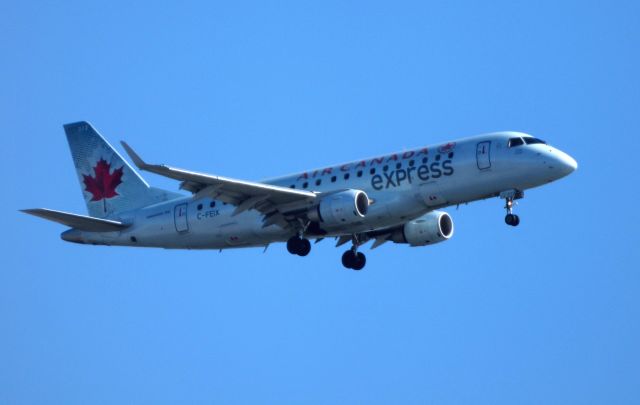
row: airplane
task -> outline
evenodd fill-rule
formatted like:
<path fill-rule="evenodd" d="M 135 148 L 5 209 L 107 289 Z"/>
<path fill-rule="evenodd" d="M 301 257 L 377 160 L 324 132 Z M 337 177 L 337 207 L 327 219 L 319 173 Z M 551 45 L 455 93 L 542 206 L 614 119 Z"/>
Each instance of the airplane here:
<path fill-rule="evenodd" d="M 71 227 L 60 235 L 63 240 L 80 244 L 149 247 L 172 249 L 223 249 L 267 246 L 283 241 L 291 255 L 306 256 L 311 252 L 311 242 L 334 237 L 338 246 L 351 242 L 351 246 L 342 256 L 342 264 L 346 269 L 361 270 L 366 266 L 366 256 L 358 249 L 371 240 L 373 249 L 389 242 L 417 247 L 448 241 L 454 234 L 453 219 L 443 208 L 494 197 L 505 200 L 506 225 L 517 226 L 521 219 L 514 212 L 515 201 L 524 197 L 525 190 L 541 186 L 567 176 L 577 169 L 577 162 L 567 154 L 537 138 L 522 132 L 496 132 L 316 169 L 257 182 L 234 179 L 157 164 L 146 163 L 126 142 L 120 142 L 137 168 L 179 181 L 181 189 L 191 193 L 187 195 L 152 187 L 139 174 L 89 123 L 84 121 L 63 125 L 89 216 L 42 208 L 21 211 Z"/>

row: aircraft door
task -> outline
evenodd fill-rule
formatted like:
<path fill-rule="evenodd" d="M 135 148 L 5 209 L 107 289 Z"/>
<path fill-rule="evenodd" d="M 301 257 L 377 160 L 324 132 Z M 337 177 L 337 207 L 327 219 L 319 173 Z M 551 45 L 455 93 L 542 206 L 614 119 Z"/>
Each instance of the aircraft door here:
<path fill-rule="evenodd" d="M 476 152 L 477 166 L 479 170 L 485 170 L 491 168 L 491 161 L 490 157 L 491 141 L 484 141 L 478 143 Z"/>
<path fill-rule="evenodd" d="M 175 206 L 174 211 L 174 219 L 176 231 L 179 233 L 185 233 L 189 231 L 187 216 L 187 203 L 183 203 Z"/>

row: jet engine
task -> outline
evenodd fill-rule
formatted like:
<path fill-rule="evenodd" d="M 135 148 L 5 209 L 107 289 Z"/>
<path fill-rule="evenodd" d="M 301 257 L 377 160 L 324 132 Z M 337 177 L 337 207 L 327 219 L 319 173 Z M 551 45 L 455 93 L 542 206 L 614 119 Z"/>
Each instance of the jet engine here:
<path fill-rule="evenodd" d="M 318 205 L 310 210 L 308 216 L 311 221 L 316 221 L 328 228 L 349 225 L 360 221 L 364 218 L 368 211 L 369 203 L 369 199 L 367 195 L 364 191 L 352 189 L 346 190 L 322 196 Z"/>
<path fill-rule="evenodd" d="M 452 219 L 446 212 L 440 211 L 432 211 L 423 216 L 406 223 L 399 229 L 392 233 L 390 239 L 396 243 L 407 243 L 412 246 L 424 246 L 441 242 L 449 239 L 453 236 L 454 227 Z"/>

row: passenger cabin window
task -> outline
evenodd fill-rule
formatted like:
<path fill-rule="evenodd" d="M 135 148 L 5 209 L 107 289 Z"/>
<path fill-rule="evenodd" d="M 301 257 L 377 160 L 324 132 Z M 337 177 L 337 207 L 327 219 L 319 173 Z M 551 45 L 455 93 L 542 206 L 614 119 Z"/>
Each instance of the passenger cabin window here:
<path fill-rule="evenodd" d="M 509 139 L 508 146 L 509 147 L 511 148 L 512 147 L 520 146 L 524 144 L 524 142 L 521 137 L 520 139 L 519 137 L 517 138 L 513 138 Z"/>
<path fill-rule="evenodd" d="M 527 145 L 536 144 L 546 144 L 546 142 L 537 138 L 529 137 L 525 137 L 524 140 Z"/>
<path fill-rule="evenodd" d="M 336 179 L 336 176 L 332 176 L 331 179 L 331 181 L 332 183 L 336 181 L 337 177 Z"/>
<path fill-rule="evenodd" d="M 317 179 L 315 183 L 317 187 L 318 186 L 321 184 L 321 179 L 318 179 L 318 181 Z"/>

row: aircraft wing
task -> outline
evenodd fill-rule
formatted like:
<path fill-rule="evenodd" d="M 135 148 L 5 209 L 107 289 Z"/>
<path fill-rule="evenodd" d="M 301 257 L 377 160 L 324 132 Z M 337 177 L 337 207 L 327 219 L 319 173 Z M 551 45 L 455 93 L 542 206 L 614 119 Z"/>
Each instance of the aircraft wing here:
<path fill-rule="evenodd" d="M 121 142 L 124 148 L 139 169 L 181 181 L 180 188 L 190 191 L 195 194 L 194 198 L 199 198 L 207 196 L 236 206 L 233 216 L 250 209 L 255 209 L 265 215 L 263 227 L 275 224 L 285 228 L 289 226 L 290 222 L 296 220 L 297 214 L 305 212 L 314 204 L 318 194 L 308 191 L 300 190 L 260 183 L 234 179 L 176 168 L 165 165 L 149 164 L 142 160 L 126 142 Z"/>

